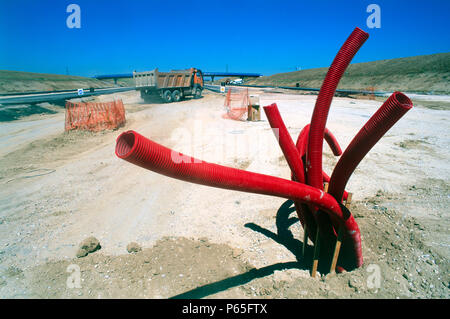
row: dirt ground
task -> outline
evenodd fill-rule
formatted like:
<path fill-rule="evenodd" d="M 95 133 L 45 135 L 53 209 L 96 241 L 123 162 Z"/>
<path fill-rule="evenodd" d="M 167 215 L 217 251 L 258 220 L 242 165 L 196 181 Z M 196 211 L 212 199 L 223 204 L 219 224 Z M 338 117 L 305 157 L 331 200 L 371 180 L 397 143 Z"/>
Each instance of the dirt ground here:
<path fill-rule="evenodd" d="M 64 133 L 64 111 L 54 106 L 54 114 L 29 116 L 0 125 L 0 255 L 0 298 L 342 298 L 450 298 L 449 260 L 450 252 L 449 211 L 450 141 L 447 110 L 417 106 L 405 115 L 372 150 L 361 163 L 346 186 L 354 195 L 350 209 L 361 229 L 364 260 L 363 267 L 351 272 L 314 278 L 309 277 L 312 248 L 309 243 L 305 257 L 300 254 L 303 233 L 290 202 L 283 199 L 211 188 L 170 179 L 120 160 L 114 155 L 115 140 L 122 131 L 132 129 L 163 145 L 207 161 L 289 179 L 290 172 L 264 114 L 259 122 L 240 122 L 222 118 L 224 95 L 206 92 L 202 99 L 169 104 L 143 104 L 136 91 L 96 97 L 100 102 L 122 97 L 126 108 L 127 124 L 118 130 L 97 133 L 81 132 Z M 334 98 L 327 126 L 336 136 L 344 150 L 359 129 L 382 103 L 378 101 Z M 264 106 L 276 101 L 293 139 L 310 120 L 316 96 L 251 91 Z M 101 249 L 82 258 L 75 258 L 79 244 L 90 235 L 100 240 Z M 329 174 L 337 161 L 326 145 L 324 151 L 324 168 Z M 138 253 L 128 253 L 126 247 L 132 241 L 144 248 Z M 77 272 L 81 281 L 75 287 L 69 282 Z"/>

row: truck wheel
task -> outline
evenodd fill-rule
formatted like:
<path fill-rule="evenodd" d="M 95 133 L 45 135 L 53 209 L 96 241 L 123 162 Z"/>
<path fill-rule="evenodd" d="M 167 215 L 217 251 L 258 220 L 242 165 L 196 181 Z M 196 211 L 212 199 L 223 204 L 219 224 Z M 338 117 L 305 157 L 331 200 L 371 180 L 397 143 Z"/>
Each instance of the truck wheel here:
<path fill-rule="evenodd" d="M 175 102 L 179 102 L 181 99 L 181 95 L 180 91 L 176 90 L 175 89 L 172 93 L 172 101 Z"/>
<path fill-rule="evenodd" d="M 173 101 L 172 98 L 172 92 L 171 94 L 170 90 L 166 90 L 163 94 L 163 98 L 166 103 L 171 103 Z"/>
<path fill-rule="evenodd" d="M 202 90 L 201 89 L 197 89 L 195 94 L 194 98 L 198 99 L 201 98 L 202 94 Z"/>

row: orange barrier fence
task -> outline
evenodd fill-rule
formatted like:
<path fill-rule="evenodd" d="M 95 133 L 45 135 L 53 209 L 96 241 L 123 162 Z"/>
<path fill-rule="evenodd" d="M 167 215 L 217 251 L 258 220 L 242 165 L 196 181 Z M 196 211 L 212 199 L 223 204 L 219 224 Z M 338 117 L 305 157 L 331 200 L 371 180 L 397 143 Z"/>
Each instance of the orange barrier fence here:
<path fill-rule="evenodd" d="M 375 95 L 374 93 L 375 89 L 372 85 L 372 87 L 369 87 L 365 89 L 367 93 L 369 99 L 371 100 L 375 100 Z"/>
<path fill-rule="evenodd" d="M 248 89 L 241 90 L 234 93 L 232 92 L 232 88 L 228 88 L 228 90 L 225 101 L 224 105 L 227 111 L 228 112 L 221 117 L 236 120 L 245 120 L 244 115 L 248 113 L 248 106 L 250 105 L 250 101 L 248 91 Z"/>
<path fill-rule="evenodd" d="M 122 100 L 119 100 L 111 102 L 101 103 L 88 102 L 84 103 L 80 102 L 76 103 L 66 101 L 65 110 L 65 129 L 66 131 L 79 129 L 93 131 L 99 131 L 109 129 L 115 129 L 125 124 L 126 121 L 125 116 L 125 109 Z"/>

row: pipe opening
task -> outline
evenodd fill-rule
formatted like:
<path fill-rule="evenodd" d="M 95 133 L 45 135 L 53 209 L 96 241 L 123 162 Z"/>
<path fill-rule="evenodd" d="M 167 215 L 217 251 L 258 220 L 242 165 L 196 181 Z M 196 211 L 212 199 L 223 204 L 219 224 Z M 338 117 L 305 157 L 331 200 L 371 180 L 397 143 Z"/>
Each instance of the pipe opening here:
<path fill-rule="evenodd" d="M 126 158 L 132 151 L 135 146 L 135 136 L 134 132 L 130 131 L 122 133 L 117 139 L 115 152 L 117 156 L 120 158 Z"/>
<path fill-rule="evenodd" d="M 408 109 L 413 107 L 413 104 L 411 100 L 404 94 L 400 92 L 395 92 L 394 94 L 395 99 L 400 103 L 402 107 L 407 108 L 409 108 Z"/>
<path fill-rule="evenodd" d="M 277 107 L 277 104 L 275 103 L 273 103 L 269 105 L 263 107 L 264 109 L 271 110 Z"/>

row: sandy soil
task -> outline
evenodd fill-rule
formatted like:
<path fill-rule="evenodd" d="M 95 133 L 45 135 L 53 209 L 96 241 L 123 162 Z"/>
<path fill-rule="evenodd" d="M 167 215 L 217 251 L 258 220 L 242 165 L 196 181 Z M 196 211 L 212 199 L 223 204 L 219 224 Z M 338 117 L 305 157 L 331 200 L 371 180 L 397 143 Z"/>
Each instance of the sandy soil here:
<path fill-rule="evenodd" d="M 310 279 L 311 246 L 304 258 L 299 254 L 302 232 L 290 201 L 265 196 L 215 189 L 174 180 L 142 169 L 119 159 L 114 155 L 115 139 L 123 130 L 133 129 L 164 145 L 205 160 L 257 172 L 289 178 L 290 173 L 264 115 L 260 122 L 238 122 L 222 118 L 224 95 L 205 92 L 205 98 L 170 104 L 143 104 L 135 91 L 113 95 L 123 98 L 127 113 L 127 125 L 119 130 L 98 133 L 78 132 L 63 133 L 64 115 L 61 110 L 54 115 L 34 116 L 11 122 L 0 131 L 1 152 L 0 169 L 0 296 L 5 298 L 114 298 L 118 297 L 161 298 L 175 297 L 200 298 L 449 298 L 449 258 L 450 254 L 449 213 L 450 140 L 447 120 L 449 111 L 417 107 L 410 111 L 375 147 L 358 167 L 346 188 L 355 194 L 351 210 L 361 228 L 365 263 L 361 268 L 348 273 Z M 377 101 L 334 98 L 327 126 L 337 137 L 343 149 L 381 103 Z M 264 106 L 275 101 L 294 139 L 310 119 L 316 96 L 291 95 L 252 91 Z M 75 258 L 80 241 L 93 235 L 101 242 L 101 249 L 83 258 Z M 81 288 L 68 288 L 67 283 L 72 267 L 80 269 Z M 325 146 L 324 167 L 330 173 L 336 162 L 330 150 Z M 134 241 L 144 248 L 140 253 L 128 254 L 125 246 Z M 379 285 L 373 285 L 374 273 L 379 274 Z M 99 96 L 98 100 L 111 100 L 114 96 Z"/>

